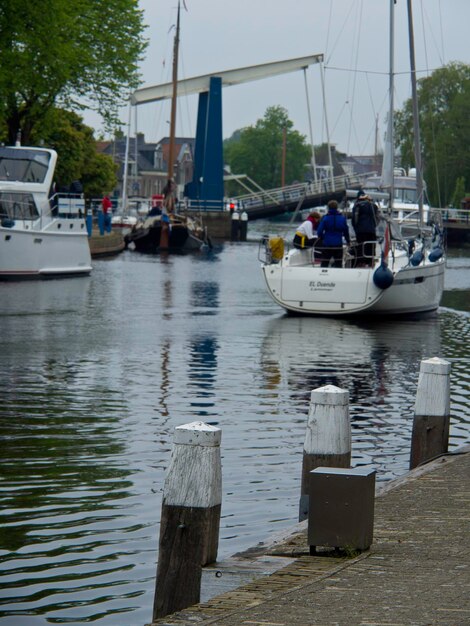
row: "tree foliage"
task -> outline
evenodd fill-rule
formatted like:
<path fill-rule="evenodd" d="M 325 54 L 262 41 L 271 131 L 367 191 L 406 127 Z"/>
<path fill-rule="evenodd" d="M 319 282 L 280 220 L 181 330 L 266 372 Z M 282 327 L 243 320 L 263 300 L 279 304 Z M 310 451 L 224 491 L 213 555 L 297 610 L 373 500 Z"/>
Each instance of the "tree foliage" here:
<path fill-rule="evenodd" d="M 68 188 L 71 182 L 79 179 L 83 185 L 85 196 L 92 198 L 101 197 L 104 193 L 109 192 L 117 185 L 116 174 L 116 166 L 110 156 L 97 153 L 93 129 L 85 125 L 81 117 L 76 113 L 58 109 L 51 109 L 49 116 L 49 124 L 43 127 L 43 137 L 45 145 L 54 149 L 58 152 L 58 160 L 55 174 L 55 178 L 58 188 Z"/>
<path fill-rule="evenodd" d="M 138 0 L 52 0 L 42 1 L 20 0 L 2 0 L 0 4 L 0 49 L 2 54 L 0 69 L 0 132 L 5 132 L 8 143 L 14 143 L 18 129 L 22 134 L 22 143 L 27 144 L 37 143 L 41 138 L 41 126 L 47 123 L 54 105 L 77 110 L 89 108 L 99 112 L 110 126 L 115 119 L 118 107 L 128 98 L 129 91 L 137 87 L 139 78 L 137 65 L 147 45 L 143 35 L 143 12 L 138 9 Z"/>
<path fill-rule="evenodd" d="M 268 189 L 281 186 L 284 128 L 286 135 L 285 184 L 304 179 L 306 168 L 310 160 L 310 149 L 306 142 L 306 138 L 293 128 L 293 123 L 288 117 L 287 111 L 282 106 L 272 106 L 267 109 L 263 118 L 258 120 L 254 126 L 247 127 L 236 131 L 232 137 L 224 142 L 224 159 L 234 174 L 246 174 L 262 187 Z"/>
<path fill-rule="evenodd" d="M 461 208 L 461 202 L 466 195 L 465 186 L 465 181 L 464 177 L 459 177 L 457 179 L 452 199 L 452 206 L 457 208 Z"/>
<path fill-rule="evenodd" d="M 423 171 L 431 202 L 435 206 L 443 206 L 452 201 L 458 178 L 463 178 L 470 181 L 470 152 L 468 148 L 470 141 L 470 66 L 460 63 L 451 63 L 418 82 L 418 97 L 420 116 L 421 143 L 423 159 Z M 401 111 L 396 114 L 396 133 L 397 145 L 400 149 L 402 166 L 407 167 L 414 166 L 412 106 L 412 101 L 408 100 Z"/>

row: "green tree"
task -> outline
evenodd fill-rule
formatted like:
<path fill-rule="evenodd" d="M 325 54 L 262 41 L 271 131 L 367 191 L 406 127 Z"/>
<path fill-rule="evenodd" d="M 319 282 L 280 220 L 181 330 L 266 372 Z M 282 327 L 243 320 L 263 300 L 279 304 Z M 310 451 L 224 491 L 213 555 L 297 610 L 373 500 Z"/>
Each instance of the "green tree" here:
<path fill-rule="evenodd" d="M 421 143 L 423 159 L 423 172 L 431 202 L 434 206 L 444 206 L 452 200 L 458 178 L 462 177 L 466 180 L 470 180 L 470 154 L 468 147 L 470 140 L 470 65 L 459 63 L 452 63 L 435 71 L 429 76 L 418 81 L 418 96 L 420 116 Z M 406 167 L 414 166 L 412 107 L 411 100 L 408 100 L 401 111 L 396 113 L 396 140 L 401 153 L 401 166 Z"/>
<path fill-rule="evenodd" d="M 83 185 L 85 195 L 90 198 L 99 197 L 105 192 L 109 192 L 117 185 L 116 174 L 116 166 L 110 156 L 97 153 L 93 129 L 85 125 L 82 118 L 76 113 L 59 109 L 51 109 L 48 120 L 48 125 L 43 127 L 42 135 L 45 145 L 56 150 L 59 156 L 56 171 L 56 182 L 59 187 L 68 187 L 73 180 L 80 180 Z"/>
<path fill-rule="evenodd" d="M 465 177 L 459 177 L 456 182 L 455 188 L 452 200 L 452 206 L 460 209 L 462 199 L 466 196 L 465 189 Z"/>
<path fill-rule="evenodd" d="M 14 143 L 18 131 L 21 131 L 23 144 L 31 144 L 41 139 L 41 126 L 47 123 L 54 105 L 73 110 L 93 109 L 100 113 L 110 128 L 116 119 L 118 107 L 128 98 L 129 91 L 137 87 L 139 79 L 137 64 L 141 59 L 147 43 L 143 36 L 143 12 L 138 10 L 138 0 L 53 0 L 41 1 L 21 0 L 3 0 L 0 4 L 0 49 L 2 54 L 0 69 L 0 131 L 5 132 L 8 143 Z"/>
<path fill-rule="evenodd" d="M 293 128 L 293 123 L 288 117 L 287 111 L 282 106 L 272 106 L 267 109 L 263 118 L 258 120 L 254 126 L 247 127 L 236 131 L 232 137 L 224 142 L 224 159 L 234 174 L 246 174 L 262 187 L 268 189 L 281 186 L 284 128 L 286 133 L 285 179 L 287 184 L 304 179 L 306 168 L 310 160 L 310 149 L 306 142 L 306 138 Z"/>

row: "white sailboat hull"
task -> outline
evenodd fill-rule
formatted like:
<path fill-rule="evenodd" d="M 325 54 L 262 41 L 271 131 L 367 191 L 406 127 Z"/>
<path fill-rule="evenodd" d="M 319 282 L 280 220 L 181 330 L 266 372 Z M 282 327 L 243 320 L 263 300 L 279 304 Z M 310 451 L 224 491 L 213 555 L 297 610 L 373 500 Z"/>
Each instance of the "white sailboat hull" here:
<path fill-rule="evenodd" d="M 314 315 L 398 315 L 422 313 L 437 309 L 442 295 L 444 280 L 445 261 L 441 259 L 435 262 L 426 261 L 416 268 L 408 264 L 393 270 L 393 284 L 386 289 L 378 288 L 374 282 L 374 275 L 379 263 L 373 268 L 332 268 L 322 268 L 311 263 L 301 266 L 291 265 L 293 254 L 287 256 L 278 263 L 268 263 L 261 266 L 269 292 L 274 301 L 290 312 Z"/>

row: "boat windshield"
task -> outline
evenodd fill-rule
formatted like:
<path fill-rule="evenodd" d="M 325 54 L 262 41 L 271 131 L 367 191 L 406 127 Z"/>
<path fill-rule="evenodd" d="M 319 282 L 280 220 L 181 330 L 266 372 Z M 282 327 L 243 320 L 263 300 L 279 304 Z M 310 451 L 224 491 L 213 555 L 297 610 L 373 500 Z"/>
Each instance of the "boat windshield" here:
<path fill-rule="evenodd" d="M 26 150 L 20 150 L 6 147 L 0 149 L 0 181 L 11 181 L 40 183 L 44 182 L 48 170 L 50 158 L 50 154 L 44 151 Z"/>
<path fill-rule="evenodd" d="M 13 219 L 31 220 L 38 218 L 38 213 L 32 194 L 17 192 L 0 192 L 0 219 L 8 218 Z"/>
<path fill-rule="evenodd" d="M 395 188 L 394 193 L 394 198 L 399 202 L 407 204 L 417 204 L 418 200 L 417 199 L 417 194 L 416 189 Z"/>

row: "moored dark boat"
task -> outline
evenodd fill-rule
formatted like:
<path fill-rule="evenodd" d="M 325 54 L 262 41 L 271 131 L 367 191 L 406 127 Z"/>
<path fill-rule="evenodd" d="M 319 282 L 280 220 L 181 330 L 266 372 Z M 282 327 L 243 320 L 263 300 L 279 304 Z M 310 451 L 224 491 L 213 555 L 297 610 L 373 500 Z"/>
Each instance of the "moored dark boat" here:
<path fill-rule="evenodd" d="M 187 251 L 200 249 L 207 239 L 204 227 L 194 218 L 183 216 L 176 214 L 168 215 L 155 215 L 147 217 L 145 221 L 137 223 L 125 237 L 125 242 L 126 246 L 133 243 L 137 251 L 145 253 L 156 253 L 162 250 L 179 251 Z M 167 245 L 164 236 L 162 244 L 162 230 L 168 229 Z"/>

